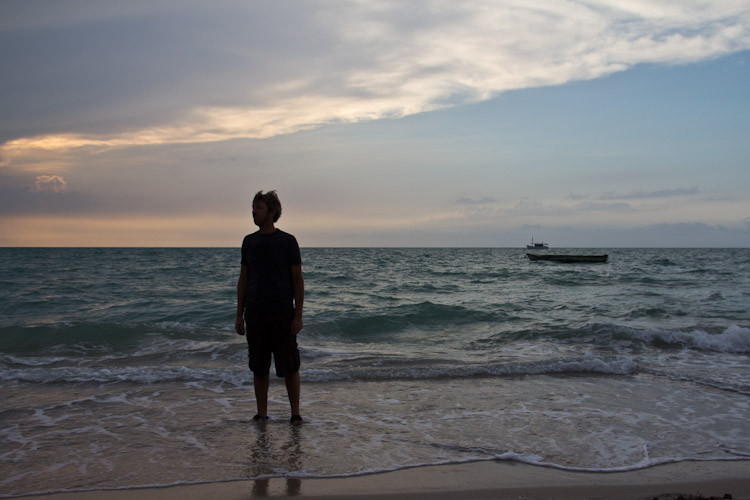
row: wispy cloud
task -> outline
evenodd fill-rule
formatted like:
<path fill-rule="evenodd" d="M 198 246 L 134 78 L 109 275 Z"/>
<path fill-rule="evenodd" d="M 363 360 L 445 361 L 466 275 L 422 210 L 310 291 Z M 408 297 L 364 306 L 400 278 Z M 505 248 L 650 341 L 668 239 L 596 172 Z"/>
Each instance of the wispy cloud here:
<path fill-rule="evenodd" d="M 469 197 L 462 197 L 458 199 L 457 198 L 456 203 L 462 205 L 482 205 L 494 203 L 498 201 L 496 198 L 492 197 L 473 198 Z"/>
<path fill-rule="evenodd" d="M 631 204 L 623 202 L 610 203 L 606 202 L 588 201 L 584 201 L 572 203 L 563 202 L 559 203 L 546 203 L 525 198 L 514 205 L 507 213 L 515 215 L 523 215 L 544 216 L 558 218 L 562 218 L 573 215 L 596 212 L 628 212 L 635 209 Z"/>
<path fill-rule="evenodd" d="M 637 191 L 624 194 L 620 194 L 612 192 L 605 193 L 601 195 L 600 200 L 630 200 L 645 199 L 662 198 L 684 196 L 699 194 L 699 190 L 696 186 L 692 188 L 684 188 L 668 189 L 652 191 Z"/>

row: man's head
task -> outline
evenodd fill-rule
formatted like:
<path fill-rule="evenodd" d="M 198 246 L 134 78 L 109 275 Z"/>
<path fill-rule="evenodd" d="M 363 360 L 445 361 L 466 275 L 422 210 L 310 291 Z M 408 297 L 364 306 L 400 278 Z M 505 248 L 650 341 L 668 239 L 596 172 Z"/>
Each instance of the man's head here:
<path fill-rule="evenodd" d="M 255 196 L 253 200 L 253 207 L 255 207 L 256 203 L 263 203 L 272 217 L 273 223 L 277 222 L 282 212 L 281 204 L 277 195 L 276 191 L 271 191 L 264 193 L 260 190 Z"/>

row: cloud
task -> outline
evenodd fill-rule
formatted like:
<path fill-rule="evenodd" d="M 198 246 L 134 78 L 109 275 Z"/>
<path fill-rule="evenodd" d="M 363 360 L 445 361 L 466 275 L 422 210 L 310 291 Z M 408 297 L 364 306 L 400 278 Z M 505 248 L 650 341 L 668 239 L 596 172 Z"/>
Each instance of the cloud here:
<path fill-rule="evenodd" d="M 588 195 L 585 195 L 577 194 L 570 192 L 566 198 L 566 199 L 574 201 L 579 201 L 584 200 L 588 198 Z"/>
<path fill-rule="evenodd" d="M 635 209 L 631 204 L 621 202 L 617 203 L 604 203 L 587 201 L 572 203 L 547 203 L 523 198 L 508 211 L 509 215 L 544 216 L 552 218 L 562 218 L 573 215 L 589 214 L 593 212 L 629 212 Z"/>
<path fill-rule="evenodd" d="M 15 4 L 13 22 L 1 24 L 0 54 L 7 63 L 2 99 L 6 117 L 0 127 L 1 152 L 5 165 L 32 150 L 102 149 L 170 143 L 212 142 L 238 138 L 267 138 L 333 123 L 349 123 L 405 116 L 459 104 L 487 100 L 509 90 L 552 85 L 600 77 L 642 63 L 685 63 L 707 59 L 750 48 L 750 8 L 741 1 L 711 2 L 613 0 L 609 1 L 539 2 L 514 1 L 502 2 L 293 2 L 271 3 L 219 2 L 208 7 L 200 3 L 148 3 L 78 16 L 69 13 L 83 7 L 75 2 L 58 4 L 40 21 L 32 21 L 40 9 Z M 54 12 L 66 11 L 56 24 Z"/>
<path fill-rule="evenodd" d="M 63 177 L 56 175 L 40 175 L 36 177 L 34 186 L 30 191 L 34 193 L 64 193 L 68 190 L 66 182 Z"/>
<path fill-rule="evenodd" d="M 478 205 L 489 204 L 497 202 L 497 199 L 492 197 L 484 197 L 475 199 L 468 197 L 462 197 L 456 200 L 456 204 L 467 205 Z"/>
<path fill-rule="evenodd" d="M 698 194 L 700 190 L 696 187 L 691 188 L 681 188 L 660 190 L 648 192 L 642 191 L 638 191 L 625 194 L 619 194 L 612 192 L 602 194 L 599 200 L 625 200 L 644 199 L 661 198 L 683 196 Z"/>

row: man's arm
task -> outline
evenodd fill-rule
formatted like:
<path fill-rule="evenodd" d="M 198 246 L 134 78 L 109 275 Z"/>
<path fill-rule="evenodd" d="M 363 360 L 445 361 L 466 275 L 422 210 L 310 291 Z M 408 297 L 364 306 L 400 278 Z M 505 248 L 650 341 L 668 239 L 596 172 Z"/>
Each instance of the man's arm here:
<path fill-rule="evenodd" d="M 294 309 L 294 318 L 292 324 L 292 333 L 296 336 L 303 327 L 302 313 L 304 298 L 304 282 L 302 272 L 301 264 L 291 266 L 291 271 L 293 283 L 295 308 Z"/>
<path fill-rule="evenodd" d="M 237 312 L 236 317 L 235 330 L 238 335 L 245 335 L 244 312 L 247 288 L 248 270 L 247 265 L 241 265 L 241 271 L 237 286 Z"/>

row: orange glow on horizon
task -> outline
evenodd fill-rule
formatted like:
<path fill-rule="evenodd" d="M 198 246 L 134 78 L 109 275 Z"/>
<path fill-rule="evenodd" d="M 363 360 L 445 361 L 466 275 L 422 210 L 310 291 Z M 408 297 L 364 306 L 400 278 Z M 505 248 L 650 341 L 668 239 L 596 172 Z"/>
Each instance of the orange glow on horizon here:
<path fill-rule="evenodd" d="M 35 216 L 5 217 L 0 220 L 0 246 L 43 247 L 178 247 L 207 246 L 211 247 L 238 246 L 249 227 L 247 218 L 229 218 L 225 216 L 211 216 L 204 215 L 191 217 L 142 216 L 138 217 L 92 217 L 88 216 L 74 217 Z"/>

